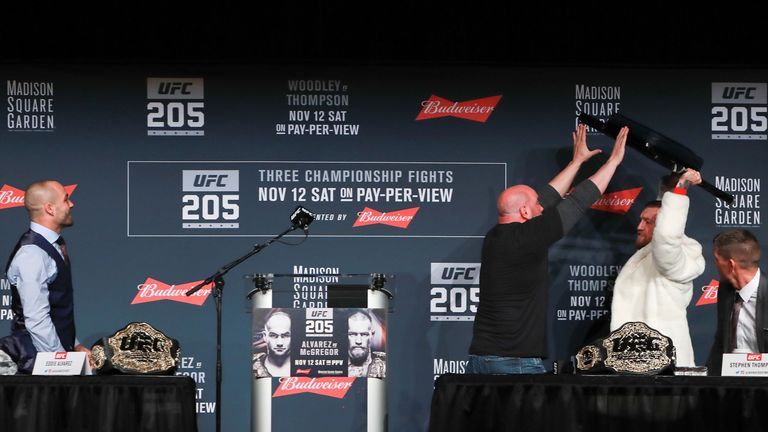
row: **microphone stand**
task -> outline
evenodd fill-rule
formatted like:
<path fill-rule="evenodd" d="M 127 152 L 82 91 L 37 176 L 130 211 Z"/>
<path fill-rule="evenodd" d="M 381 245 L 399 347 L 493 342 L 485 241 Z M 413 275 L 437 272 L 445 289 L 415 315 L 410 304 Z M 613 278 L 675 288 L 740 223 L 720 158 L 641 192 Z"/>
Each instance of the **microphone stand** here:
<path fill-rule="evenodd" d="M 297 229 L 306 227 L 302 227 L 294 223 L 292 226 L 265 243 L 255 245 L 249 252 L 224 266 L 185 293 L 186 296 L 190 296 L 205 286 L 213 282 L 214 285 L 212 294 L 215 300 L 216 310 L 216 415 L 215 419 L 216 427 L 216 432 L 221 432 L 221 397 L 222 367 L 221 354 L 222 304 L 223 288 L 225 284 L 223 276 L 235 267 L 267 247 L 287 234 Z"/>

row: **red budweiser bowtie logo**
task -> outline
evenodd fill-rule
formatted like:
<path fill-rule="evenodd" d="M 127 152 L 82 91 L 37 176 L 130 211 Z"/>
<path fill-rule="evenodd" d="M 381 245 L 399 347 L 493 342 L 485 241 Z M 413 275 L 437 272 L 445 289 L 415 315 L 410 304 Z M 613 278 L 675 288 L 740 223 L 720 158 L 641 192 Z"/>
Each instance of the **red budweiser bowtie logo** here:
<path fill-rule="evenodd" d="M 406 209 L 392 212 L 380 212 L 365 206 L 364 210 L 358 213 L 358 217 L 352 227 L 357 227 L 377 224 L 381 224 L 406 229 L 419 209 L 419 207 Z"/>
<path fill-rule="evenodd" d="M 424 120 L 451 116 L 484 123 L 488 118 L 503 95 L 500 95 L 461 102 L 455 102 L 433 95 L 429 99 L 422 102 L 422 109 L 415 120 Z"/>
<path fill-rule="evenodd" d="M 24 200 L 25 192 L 21 190 L 5 184 L 0 190 L 0 210 L 15 207 L 24 206 Z M 66 192 L 71 196 L 78 184 L 66 186 L 65 187 Z"/>
<path fill-rule="evenodd" d="M 713 304 L 717 303 L 718 295 L 719 281 L 712 279 L 710 283 L 702 288 L 703 292 L 701 296 L 698 300 L 695 306 L 699 306 Z"/>
<path fill-rule="evenodd" d="M 309 375 L 311 372 L 311 368 L 305 369 L 297 368 L 296 373 L 298 375 Z"/>
<path fill-rule="evenodd" d="M 204 286 L 199 290 L 190 296 L 186 296 L 185 293 L 202 281 L 191 282 L 183 284 L 169 285 L 151 278 L 147 278 L 145 282 L 137 286 L 138 292 L 131 304 L 137 304 L 163 300 L 168 300 L 201 306 L 205 301 L 211 292 L 213 283 Z"/>
<path fill-rule="evenodd" d="M 622 191 L 606 193 L 601 196 L 596 203 L 591 206 L 592 209 L 621 214 L 626 214 L 634 203 L 642 189 L 641 187 Z"/>
<path fill-rule="evenodd" d="M 272 397 L 279 397 L 293 395 L 301 393 L 312 393 L 341 399 L 344 398 L 347 392 L 351 387 L 356 377 L 313 378 L 299 377 L 284 377 L 279 379 L 280 383 Z"/>

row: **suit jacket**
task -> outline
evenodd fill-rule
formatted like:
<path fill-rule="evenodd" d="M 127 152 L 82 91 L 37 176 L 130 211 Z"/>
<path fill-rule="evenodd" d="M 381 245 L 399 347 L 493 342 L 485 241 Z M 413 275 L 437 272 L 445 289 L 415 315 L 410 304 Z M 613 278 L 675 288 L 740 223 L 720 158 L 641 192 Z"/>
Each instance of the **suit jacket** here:
<path fill-rule="evenodd" d="M 718 290 L 717 315 L 717 327 L 714 340 L 707 363 L 709 375 L 720 376 L 722 363 L 722 354 L 727 352 L 731 342 L 731 326 L 730 319 L 736 293 L 735 288 L 729 283 L 721 280 Z M 762 270 L 759 282 L 756 309 L 756 329 L 759 352 L 768 352 L 768 281 Z"/>

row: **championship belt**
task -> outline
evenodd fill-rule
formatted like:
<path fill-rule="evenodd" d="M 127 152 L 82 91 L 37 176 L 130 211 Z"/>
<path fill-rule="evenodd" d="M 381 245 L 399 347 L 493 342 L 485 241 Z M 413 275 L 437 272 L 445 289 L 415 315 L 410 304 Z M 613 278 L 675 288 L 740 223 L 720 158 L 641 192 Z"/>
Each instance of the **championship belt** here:
<path fill-rule="evenodd" d="M 372 378 L 378 378 L 382 379 L 386 378 L 386 352 L 372 352 L 372 361 L 370 365 L 369 365 L 367 377 Z"/>
<path fill-rule="evenodd" d="M 253 355 L 253 365 L 252 367 L 254 378 L 260 378 L 271 377 L 271 375 L 267 369 L 265 365 L 267 354 L 265 353 L 257 353 Z"/>
<path fill-rule="evenodd" d="M 95 371 L 99 374 L 119 373 L 128 374 L 172 375 L 180 364 L 180 348 L 177 340 L 170 338 L 147 323 L 138 323 L 134 322 L 119 330 L 112 335 L 101 339 L 94 344 L 91 350 Z"/>
<path fill-rule="evenodd" d="M 628 374 L 653 375 L 671 373 L 674 368 L 676 357 L 676 351 L 670 338 L 640 322 L 628 322 L 612 333 L 606 338 L 598 340 L 580 349 L 576 355 L 576 372 L 588 374 Z"/>
<path fill-rule="evenodd" d="M 11 356 L 4 351 L 0 349 L 0 375 L 14 375 L 17 373 L 18 369 L 16 364 L 11 357 Z"/>

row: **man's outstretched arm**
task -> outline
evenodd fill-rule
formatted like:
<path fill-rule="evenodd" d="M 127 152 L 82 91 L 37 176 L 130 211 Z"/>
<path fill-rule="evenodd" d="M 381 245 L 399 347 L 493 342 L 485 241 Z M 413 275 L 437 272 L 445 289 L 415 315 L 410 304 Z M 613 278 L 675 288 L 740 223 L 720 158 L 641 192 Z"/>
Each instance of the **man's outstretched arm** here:
<path fill-rule="evenodd" d="M 601 153 L 600 149 L 591 150 L 587 147 L 586 138 L 586 125 L 580 124 L 572 134 L 573 142 L 573 156 L 571 162 L 548 183 L 557 191 L 562 198 L 571 188 L 572 183 L 582 164 L 595 155 Z"/>

